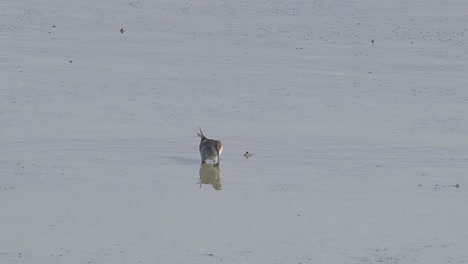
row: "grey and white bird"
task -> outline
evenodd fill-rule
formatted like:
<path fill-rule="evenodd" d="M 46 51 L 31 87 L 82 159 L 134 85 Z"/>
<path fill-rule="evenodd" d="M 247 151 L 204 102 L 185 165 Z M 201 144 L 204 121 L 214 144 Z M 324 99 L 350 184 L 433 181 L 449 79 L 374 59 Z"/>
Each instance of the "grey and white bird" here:
<path fill-rule="evenodd" d="M 219 158 L 223 150 L 223 147 L 221 141 L 217 140 L 210 139 L 205 136 L 202 131 L 200 127 L 200 132 L 196 134 L 201 138 L 199 148 L 201 159 L 201 164 L 206 164 L 207 159 L 208 160 L 213 160 L 213 165 L 218 166 L 219 164 Z"/>
<path fill-rule="evenodd" d="M 254 155 L 256 154 L 249 153 L 247 150 L 244 155 L 245 158 L 247 159 L 253 156 Z"/>

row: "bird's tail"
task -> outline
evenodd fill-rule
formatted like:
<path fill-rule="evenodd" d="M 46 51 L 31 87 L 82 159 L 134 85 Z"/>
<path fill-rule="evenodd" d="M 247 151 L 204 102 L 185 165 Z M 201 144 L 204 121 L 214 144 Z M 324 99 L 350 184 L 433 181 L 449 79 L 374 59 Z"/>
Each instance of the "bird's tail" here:
<path fill-rule="evenodd" d="M 200 133 L 197 132 L 197 135 L 202 139 L 206 139 L 206 138 L 202 131 L 200 127 L 199 126 Z"/>

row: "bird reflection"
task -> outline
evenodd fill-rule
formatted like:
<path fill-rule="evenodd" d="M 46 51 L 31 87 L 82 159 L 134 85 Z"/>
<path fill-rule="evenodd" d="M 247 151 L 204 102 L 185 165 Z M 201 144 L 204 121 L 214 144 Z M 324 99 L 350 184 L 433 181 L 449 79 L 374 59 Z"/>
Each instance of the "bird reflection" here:
<path fill-rule="evenodd" d="M 222 174 L 219 166 L 215 165 L 207 164 L 201 164 L 199 172 L 200 180 L 199 182 L 200 186 L 200 190 L 203 183 L 204 184 L 211 184 L 215 190 L 221 190 L 222 186 L 221 182 L 222 176 Z"/>

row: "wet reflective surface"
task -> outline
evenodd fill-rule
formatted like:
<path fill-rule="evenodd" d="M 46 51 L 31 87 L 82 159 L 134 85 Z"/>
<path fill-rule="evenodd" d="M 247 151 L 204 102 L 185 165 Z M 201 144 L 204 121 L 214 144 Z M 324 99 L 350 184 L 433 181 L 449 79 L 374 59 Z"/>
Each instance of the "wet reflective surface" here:
<path fill-rule="evenodd" d="M 122 1 L 59 1 L 36 1 L 7 1 L 2 1 L 2 40 L 0 104 L 0 263 L 97 263 L 101 264 L 140 263 L 266 264 L 273 263 L 401 263 L 465 263 L 467 258 L 468 231 L 468 187 L 468 120 L 466 114 L 468 101 L 466 12 L 468 1 L 262 1 L 184 1 L 156 0 Z M 219 139 L 225 146 L 220 167 L 200 166 L 199 140 L 195 133 L 200 125 L 208 138 Z"/>
<path fill-rule="evenodd" d="M 222 181 L 222 175 L 221 171 L 220 166 L 217 166 L 209 164 L 202 164 L 200 165 L 199 174 L 199 180 L 200 188 L 202 188 L 202 185 L 212 185 L 212 187 L 216 190 L 221 190 L 222 186 L 221 179 Z"/>

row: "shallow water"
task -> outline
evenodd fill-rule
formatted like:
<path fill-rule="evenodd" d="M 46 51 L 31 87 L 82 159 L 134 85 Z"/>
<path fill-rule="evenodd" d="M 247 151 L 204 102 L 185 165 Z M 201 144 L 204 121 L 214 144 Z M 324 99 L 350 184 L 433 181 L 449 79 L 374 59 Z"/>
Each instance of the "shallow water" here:
<path fill-rule="evenodd" d="M 0 71 L 3 85 L 0 91 L 0 246 L 1 263 L 418 263 L 461 263 L 467 258 L 466 217 L 467 191 L 467 110 L 466 45 L 464 2 L 456 1 L 442 6 L 436 2 L 423 5 L 398 1 L 389 3 L 297 2 L 268 1 L 187 3 L 168 1 L 61 3 L 42 1 L 40 6 L 31 3 L 27 11 L 20 2 L 10 2 L 2 12 L 4 32 Z M 224 148 L 219 168 L 200 164 L 198 126 L 209 137 L 222 140 Z M 242 155 L 247 151 L 256 154 L 248 160 Z"/>

